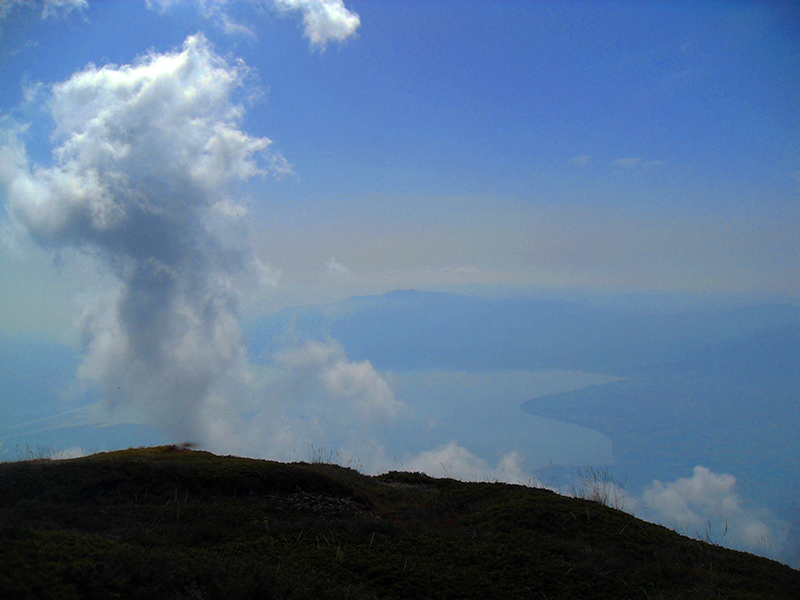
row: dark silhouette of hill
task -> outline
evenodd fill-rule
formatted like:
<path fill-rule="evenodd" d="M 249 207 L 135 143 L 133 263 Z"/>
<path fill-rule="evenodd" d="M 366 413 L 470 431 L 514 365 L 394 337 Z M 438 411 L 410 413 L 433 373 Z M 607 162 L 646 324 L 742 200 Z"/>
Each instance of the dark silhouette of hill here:
<path fill-rule="evenodd" d="M 173 446 L 120 451 L 65 461 L 37 460 L 0 464 L 0 595 L 4 598 L 386 598 L 670 598 L 793 599 L 800 597 L 800 572 L 770 560 L 697 541 L 594 502 L 561 496 L 546 490 L 496 483 L 467 483 L 397 471 L 372 478 L 333 464 L 284 463 L 213 455 Z"/>

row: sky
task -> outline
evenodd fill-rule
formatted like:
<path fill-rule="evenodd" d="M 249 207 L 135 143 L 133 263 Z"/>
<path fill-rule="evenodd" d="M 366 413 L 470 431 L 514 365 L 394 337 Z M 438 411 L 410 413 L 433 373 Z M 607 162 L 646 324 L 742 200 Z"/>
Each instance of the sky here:
<path fill-rule="evenodd" d="M 266 370 L 250 364 L 244 333 L 247 324 L 270 311 L 404 289 L 467 291 L 492 296 L 535 294 L 670 294 L 800 303 L 800 7 L 794 2 L 554 2 L 271 0 L 3 0 L 0 8 L 0 335 L 67 345 L 80 355 L 70 394 L 100 393 L 102 408 L 119 422 L 156 423 L 178 439 L 202 439 L 210 448 L 231 452 L 301 448 L 318 435 L 381 466 L 392 464 L 379 440 L 387 427 L 413 412 L 391 377 L 368 362 L 353 361 L 336 341 L 284 349 Z M 469 472 L 522 477 L 521 458 L 511 450 L 490 463 L 450 439 L 406 459 L 417 469 L 456 460 Z M 734 488 L 725 475 L 699 470 L 686 479 L 653 487 L 653 502 L 703 481 L 726 494 Z"/>
<path fill-rule="evenodd" d="M 410 2 L 321 3 L 308 1 L 6 2 L 0 27 L 0 110 L 5 138 L 1 194 L 5 205 L 1 321 L 3 329 L 67 337 L 74 309 L 60 300 L 97 273 L 84 259 L 89 241 L 29 239 L 32 224 L 11 192 L 20 170 L 63 169 L 79 149 L 66 147 L 74 135 L 100 135 L 86 128 L 93 114 L 67 118 L 81 101 L 77 87 L 80 76 L 100 94 L 109 94 L 113 82 L 99 78 L 196 47 L 230 82 L 208 81 L 200 93 L 220 94 L 216 116 L 256 146 L 239 148 L 220 191 L 218 213 L 263 266 L 263 289 L 250 292 L 240 308 L 247 314 L 405 288 L 585 289 L 598 293 L 643 292 L 747 295 L 797 302 L 800 268 L 797 236 L 800 187 L 800 32 L 797 3 L 644 3 Z M 172 97 L 159 125 L 165 132 L 184 116 Z M 115 111 L 158 111 L 152 106 L 117 105 Z M 101 111 L 110 98 L 101 98 L 88 110 Z"/>

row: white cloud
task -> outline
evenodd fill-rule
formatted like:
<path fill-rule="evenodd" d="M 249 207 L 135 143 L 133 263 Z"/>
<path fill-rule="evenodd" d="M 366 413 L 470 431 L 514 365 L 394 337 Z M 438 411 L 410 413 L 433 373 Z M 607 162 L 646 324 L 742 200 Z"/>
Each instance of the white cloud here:
<path fill-rule="evenodd" d="M 591 161 L 592 157 L 591 155 L 580 155 L 569 159 L 569 163 L 580 166 L 584 166 L 588 165 Z"/>
<path fill-rule="evenodd" d="M 775 517 L 765 508 L 756 506 L 745 501 L 736 489 L 736 477 L 729 474 L 718 474 L 703 466 L 696 466 L 691 477 L 665 483 L 655 481 L 643 491 L 641 502 L 642 518 L 674 527 L 687 535 L 710 539 L 718 543 L 787 561 L 793 551 L 788 541 L 789 523 Z"/>
<path fill-rule="evenodd" d="M 148 9 L 156 10 L 163 14 L 169 10 L 172 6 L 183 3 L 190 3 L 196 5 L 204 18 L 215 20 L 215 24 L 221 28 L 226 35 L 242 35 L 252 38 L 256 37 L 255 31 L 251 28 L 239 22 L 228 14 L 224 9 L 232 2 L 229 0 L 145 0 Z M 248 2 L 258 4 L 257 0 L 247 0 Z"/>
<path fill-rule="evenodd" d="M 349 361 L 340 344 L 315 341 L 287 348 L 273 356 L 272 367 L 252 367 L 253 379 L 249 392 L 237 405 L 216 413 L 209 424 L 203 446 L 214 451 L 266 457 L 281 460 L 296 460 L 321 459 L 348 462 L 344 455 L 357 459 L 358 468 L 368 472 L 377 472 L 391 467 L 382 440 L 382 434 L 404 416 L 407 407 L 396 398 L 386 378 L 367 361 Z"/>
<path fill-rule="evenodd" d="M 230 35 L 243 35 L 255 39 L 256 35 L 252 28 L 246 26 L 237 21 L 226 14 L 222 13 L 220 20 L 222 28 L 225 34 Z"/>
<path fill-rule="evenodd" d="M 180 50 L 163 54 L 151 53 L 129 65 L 90 66 L 53 87 L 47 107 L 55 123 L 53 166 L 32 165 L 23 146 L 23 128 L 7 128 L 0 143 L 0 183 L 5 187 L 11 224 L 47 249 L 72 249 L 97 256 L 113 286 L 86 305 L 80 322 L 85 356 L 78 375 L 87 383 L 98 383 L 104 389 L 109 408 L 137 411 L 177 434 L 202 439 L 217 422 L 216 415 L 242 394 L 247 384 L 247 359 L 236 310 L 242 281 L 265 277 L 265 267 L 255 259 L 241 221 L 229 217 L 236 208 L 229 199 L 242 181 L 272 172 L 269 139 L 251 137 L 239 128 L 244 109 L 233 100 L 248 75 L 244 63 L 229 63 L 217 55 L 202 35 L 189 36 Z"/>
<path fill-rule="evenodd" d="M 350 273 L 350 269 L 344 265 L 338 262 L 331 256 L 326 264 L 326 273 L 330 276 L 337 277 L 341 277 L 346 276 Z"/>
<path fill-rule="evenodd" d="M 360 17 L 346 8 L 342 0 L 274 0 L 276 6 L 279 10 L 288 11 L 302 11 L 305 30 L 305 36 L 310 40 L 312 44 L 323 49 L 329 41 L 343 41 L 354 34 L 360 25 Z"/>
<path fill-rule="evenodd" d="M 527 479 L 522 468 L 522 457 L 516 450 L 502 456 L 496 467 L 491 467 L 488 462 L 472 453 L 453 439 L 447 444 L 432 450 L 424 451 L 409 459 L 404 461 L 404 469 L 412 471 L 420 471 L 435 477 L 448 477 L 465 481 L 499 481 L 513 483 L 521 483 Z"/>
<path fill-rule="evenodd" d="M 68 13 L 74 10 L 82 10 L 88 7 L 88 0 L 44 0 L 44 3 L 42 13 L 42 18 L 46 18 L 52 16 L 60 16 Z"/>
<path fill-rule="evenodd" d="M 88 8 L 88 0 L 44 0 L 40 1 L 30 0 L 4 0 L 0 5 L 0 18 L 5 18 L 8 13 L 17 6 L 22 6 L 28 8 L 41 8 L 41 14 L 42 18 L 55 17 L 64 16 L 74 10 L 82 10 Z"/>
<path fill-rule="evenodd" d="M 282 12 L 299 12 L 303 13 L 304 34 L 310 41 L 312 45 L 324 50 L 329 41 L 341 42 L 354 35 L 360 25 L 360 17 L 346 8 L 343 0 L 238 0 L 259 6 L 270 5 Z M 194 0 L 204 17 L 216 19 L 225 33 L 256 37 L 252 28 L 242 24 L 230 17 L 224 8 L 237 0 Z M 145 0 L 149 9 L 158 9 L 163 12 L 182 0 Z"/>
<path fill-rule="evenodd" d="M 228 199 L 215 203 L 211 208 L 226 216 L 234 218 L 242 218 L 246 216 L 248 212 L 248 210 L 246 206 L 234 204 L 231 200 Z"/>
<path fill-rule="evenodd" d="M 152 10 L 159 9 L 163 12 L 170 8 L 172 6 L 180 2 L 182 0 L 145 0 L 146 7 Z"/>
<path fill-rule="evenodd" d="M 313 341 L 300 348 L 285 350 L 276 356 L 277 364 L 296 380 L 292 387 L 301 392 L 296 396 L 306 403 L 311 402 L 315 407 L 315 412 L 328 415 L 331 423 L 340 422 L 342 416 L 347 420 L 355 420 L 366 424 L 370 423 L 391 421 L 403 411 L 404 405 L 395 396 L 386 380 L 376 371 L 369 361 L 353 362 L 348 360 L 341 346 L 333 343 L 325 344 Z"/>

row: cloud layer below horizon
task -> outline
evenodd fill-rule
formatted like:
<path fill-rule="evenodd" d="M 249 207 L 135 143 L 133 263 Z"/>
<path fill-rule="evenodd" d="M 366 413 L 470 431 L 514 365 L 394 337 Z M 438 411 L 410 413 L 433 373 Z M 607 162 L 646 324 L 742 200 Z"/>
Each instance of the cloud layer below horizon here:
<path fill-rule="evenodd" d="M 748 504 L 738 491 L 736 476 L 724 473 L 716 473 L 705 467 L 699 465 L 694 468 L 691 476 L 664 483 L 656 480 L 644 489 L 640 498 L 633 501 L 643 518 L 672 527 L 686 535 L 740 549 L 764 556 L 779 557 L 785 561 L 797 562 L 798 557 L 789 540 L 790 525 L 787 521 L 777 518 L 764 507 Z"/>

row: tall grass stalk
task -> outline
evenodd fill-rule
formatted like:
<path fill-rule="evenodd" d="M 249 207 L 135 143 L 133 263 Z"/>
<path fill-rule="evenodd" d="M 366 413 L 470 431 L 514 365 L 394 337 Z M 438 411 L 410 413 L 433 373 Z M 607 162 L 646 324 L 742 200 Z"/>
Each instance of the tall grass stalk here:
<path fill-rule="evenodd" d="M 317 447 L 309 443 L 309 462 L 312 464 L 331 464 L 354 469 L 360 472 L 363 471 L 363 463 L 361 459 L 353 457 L 344 458 L 344 454 L 340 451 L 327 450 L 323 447 Z"/>
<path fill-rule="evenodd" d="M 569 490 L 570 496 L 596 502 L 612 508 L 628 512 L 627 501 L 627 496 L 624 490 L 624 483 L 613 477 L 607 470 L 594 467 L 585 467 L 573 472 L 571 484 Z"/>

